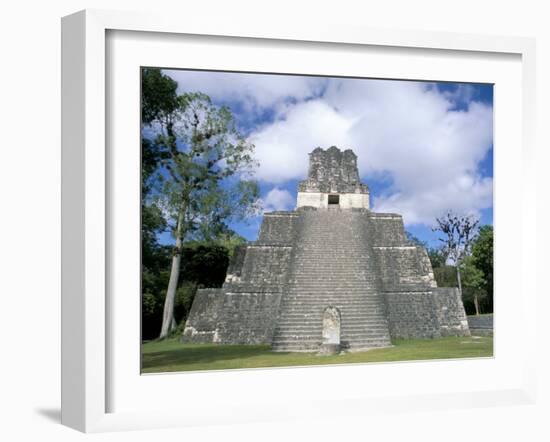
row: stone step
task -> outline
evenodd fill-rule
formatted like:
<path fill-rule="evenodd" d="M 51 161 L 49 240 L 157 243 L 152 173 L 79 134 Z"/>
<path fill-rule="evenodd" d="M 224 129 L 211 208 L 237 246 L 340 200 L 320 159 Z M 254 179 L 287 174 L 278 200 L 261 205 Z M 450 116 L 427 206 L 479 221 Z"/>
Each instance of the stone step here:
<path fill-rule="evenodd" d="M 303 317 L 308 315 L 312 316 L 313 315 L 321 317 L 328 305 L 330 305 L 339 309 L 342 316 L 347 317 L 350 313 L 361 314 L 371 313 L 378 315 L 385 315 L 386 311 L 384 307 L 366 306 L 362 304 L 343 304 L 335 302 L 319 305 L 313 304 L 286 304 L 280 308 L 280 315 L 296 314 L 296 317 Z"/>
<path fill-rule="evenodd" d="M 341 343 L 343 348 L 349 351 L 364 351 L 375 348 L 379 348 L 390 347 L 392 346 L 391 341 L 384 339 L 372 339 L 374 340 L 352 342 L 348 343 Z"/>
<path fill-rule="evenodd" d="M 338 247 L 332 247 L 331 249 L 327 249 L 325 245 L 316 243 L 301 243 L 295 247 L 295 257 L 299 254 L 306 254 L 310 252 L 322 256 L 326 254 L 344 256 L 348 256 L 352 255 L 357 256 L 370 256 L 373 249 L 368 245 L 358 245 L 357 242 L 346 242 L 344 243 L 340 243 Z"/>
<path fill-rule="evenodd" d="M 351 264 L 353 263 L 361 265 L 369 265 L 374 262 L 373 258 L 368 254 L 354 253 L 351 249 L 340 253 L 333 251 L 329 253 L 325 252 L 311 252 L 296 250 L 294 254 L 294 264 L 309 265 L 307 264 L 317 262 L 326 264 L 330 264 L 335 267 L 343 267 L 342 263 Z"/>
<path fill-rule="evenodd" d="M 300 316 L 295 315 L 287 317 L 284 316 L 284 312 L 283 311 L 279 317 L 278 323 L 285 324 L 285 323 L 294 324 L 298 324 L 307 321 L 307 325 L 317 322 L 322 325 L 322 315 L 309 314 L 305 314 Z M 381 312 L 380 313 L 368 315 L 358 315 L 353 317 L 345 315 L 342 319 L 342 323 L 347 323 L 351 324 L 360 323 L 373 323 L 381 321 L 387 322 L 386 315 Z"/>
<path fill-rule="evenodd" d="M 301 214 L 303 221 L 299 244 L 295 247 L 287 289 L 281 300 L 279 315 L 273 341 L 273 350 L 278 351 L 316 351 L 322 341 L 322 319 L 325 308 L 329 305 L 339 308 L 341 315 L 341 339 L 349 346 L 384 346 L 389 344 L 389 333 L 384 300 L 379 291 L 379 280 L 376 276 L 373 255 L 370 245 L 364 242 L 367 234 L 364 212 L 328 210 L 326 211 L 305 212 Z"/>
<path fill-rule="evenodd" d="M 379 280 L 374 278 L 354 275 L 328 278 L 322 274 L 317 275 L 308 275 L 307 277 L 289 278 L 288 282 L 288 286 L 292 288 L 296 287 L 301 288 L 308 287 L 329 290 L 327 289 L 360 288 L 376 288 Z"/>
<path fill-rule="evenodd" d="M 303 320 L 309 318 L 316 318 L 320 320 L 322 318 L 325 311 L 325 304 L 321 307 L 309 306 L 310 307 L 298 306 L 295 308 L 281 309 L 279 313 L 279 318 L 284 319 L 285 317 L 296 320 Z M 357 318 L 386 318 L 386 310 L 381 308 L 377 310 L 369 309 L 362 309 L 354 308 L 346 309 L 339 305 L 334 306 L 340 310 L 340 314 L 342 321 L 348 321 Z"/>
<path fill-rule="evenodd" d="M 351 313 L 362 314 L 368 313 L 379 314 L 385 314 L 386 310 L 384 306 L 378 304 L 356 303 L 347 303 L 339 302 L 336 300 L 328 301 L 324 303 L 308 303 L 302 302 L 286 303 L 280 307 L 281 314 L 291 314 L 295 313 L 299 315 L 316 314 L 322 317 L 322 315 L 328 306 L 337 307 L 340 311 L 341 315 L 347 316 Z"/>
<path fill-rule="evenodd" d="M 304 296 L 311 297 L 316 296 L 331 297 L 329 296 L 337 297 L 341 296 L 346 297 L 356 297 L 360 298 L 364 296 L 376 297 L 380 299 L 384 299 L 379 290 L 366 286 L 355 286 L 357 287 L 339 285 L 334 287 L 308 285 L 296 286 L 292 286 L 287 287 L 285 297 L 290 296 Z"/>
<path fill-rule="evenodd" d="M 361 295 L 365 294 L 383 296 L 375 281 L 371 281 L 359 280 L 355 281 L 343 280 L 338 281 L 334 280 L 328 281 L 311 280 L 298 283 L 290 281 L 285 290 L 287 295 L 303 294 L 312 295 L 322 294 L 328 296 L 332 294 L 341 295 L 349 294 L 350 296 L 357 295 Z"/>
<path fill-rule="evenodd" d="M 364 296 L 353 299 L 336 296 L 329 296 L 317 298 L 312 295 L 310 296 L 305 296 L 302 298 L 298 297 L 293 299 L 284 299 L 283 305 L 298 305 L 302 303 L 306 306 L 312 306 L 325 307 L 329 304 L 332 303 L 340 305 L 358 305 L 375 308 L 385 305 L 383 301 L 374 297 Z"/>
<path fill-rule="evenodd" d="M 387 321 L 383 320 L 377 321 L 362 321 L 346 322 L 342 325 L 341 330 L 353 331 L 353 330 L 376 329 L 387 329 Z M 301 330 L 318 331 L 322 330 L 322 322 L 308 322 L 300 324 L 294 323 L 278 323 L 276 328 L 281 330 L 291 328 L 295 330 Z"/>
<path fill-rule="evenodd" d="M 315 304 L 319 306 L 324 306 L 328 303 L 346 304 L 353 303 L 355 304 L 360 303 L 365 306 L 375 307 L 385 305 L 381 299 L 373 295 L 361 295 L 354 298 L 341 296 L 316 296 L 312 294 L 310 295 L 306 295 L 302 297 L 298 296 L 290 299 L 284 299 L 284 305 L 294 305 L 303 301 L 305 305 L 310 305 Z"/>
<path fill-rule="evenodd" d="M 317 299 L 312 296 L 310 297 L 305 297 L 301 299 L 292 299 L 288 300 L 284 299 L 281 303 L 281 308 L 288 306 L 292 307 L 300 305 L 324 308 L 328 306 L 328 304 L 337 304 L 334 306 L 338 307 L 338 305 L 347 306 L 355 305 L 367 308 L 384 308 L 385 304 L 384 302 L 373 297 L 367 297 L 367 296 L 353 300 L 340 298 L 336 296 L 328 297 Z"/>
<path fill-rule="evenodd" d="M 385 318 L 379 318 L 381 319 L 371 320 L 358 319 L 355 321 L 345 321 L 342 327 L 346 328 L 357 327 L 357 328 L 375 326 L 387 326 L 388 323 Z M 277 327 L 282 328 L 286 328 L 291 327 L 296 329 L 300 327 L 307 328 L 312 328 L 316 327 L 321 328 L 322 320 L 317 320 L 313 321 L 305 319 L 300 320 L 302 321 L 286 321 L 277 323 Z"/>
<path fill-rule="evenodd" d="M 368 329 L 377 330 L 387 330 L 388 326 L 387 322 L 381 320 L 377 322 L 371 321 L 365 322 L 347 323 L 342 326 L 341 330 L 348 332 L 359 331 Z M 307 322 L 300 324 L 295 324 L 289 323 L 277 324 L 276 330 L 292 330 L 301 331 L 318 332 L 322 331 L 322 326 L 320 326 L 318 322 Z"/>
<path fill-rule="evenodd" d="M 383 301 L 377 299 L 372 297 L 370 298 L 366 296 L 362 298 L 354 299 L 348 299 L 332 296 L 334 297 L 326 297 L 318 299 L 312 296 L 303 298 L 285 300 L 281 304 L 281 309 L 285 306 L 293 307 L 301 305 L 305 307 L 312 307 L 325 308 L 330 305 L 334 304 L 335 307 L 343 306 L 344 307 L 350 307 L 355 306 L 369 308 L 384 308 L 385 305 Z"/>
<path fill-rule="evenodd" d="M 356 340 L 366 338 L 364 339 L 375 337 L 381 337 L 385 338 L 390 336 L 387 330 L 378 329 L 376 330 L 366 330 L 355 332 L 342 332 L 341 336 L 341 340 Z M 316 333 L 312 332 L 303 332 L 292 330 L 279 330 L 277 334 L 277 339 L 292 339 L 313 338 L 317 338 L 322 337 L 321 331 Z"/>
<path fill-rule="evenodd" d="M 284 309 L 280 309 L 279 317 L 282 321 L 286 317 L 297 320 L 309 318 L 315 318 L 322 319 L 325 308 L 320 308 Z M 342 320 L 350 320 L 356 318 L 379 318 L 386 317 L 386 313 L 384 309 L 379 309 L 375 311 L 371 309 L 354 309 L 346 310 L 340 309 Z"/>
<path fill-rule="evenodd" d="M 342 328 L 343 329 L 355 328 L 358 329 L 374 327 L 380 327 L 387 328 L 388 324 L 384 318 L 373 320 L 366 320 L 346 321 Z M 297 320 L 296 322 L 288 321 L 282 322 L 277 324 L 277 329 L 297 329 L 298 326 L 303 326 L 305 330 L 312 326 L 312 329 L 317 329 L 314 327 L 321 327 L 323 321 L 319 320 L 310 320 L 304 319 L 300 324 Z"/>
<path fill-rule="evenodd" d="M 379 322 L 375 322 L 351 323 L 341 327 L 341 331 L 346 332 L 352 332 L 364 330 L 377 330 L 386 331 L 388 330 L 388 326 L 387 322 L 381 321 Z M 286 323 L 277 325 L 276 331 L 289 331 L 287 330 L 301 331 L 315 333 L 322 331 L 322 327 L 318 326 L 317 322 L 313 323 L 305 323 L 301 324 L 301 327 L 296 324 L 290 324 Z"/>
<path fill-rule="evenodd" d="M 370 300 L 379 300 L 383 301 L 384 297 L 376 290 L 371 290 L 363 288 L 335 288 L 330 290 L 319 288 L 304 287 L 300 288 L 296 287 L 289 287 L 283 299 L 298 297 L 302 297 L 306 299 L 340 299 L 352 298 Z"/>
<path fill-rule="evenodd" d="M 383 299 L 375 294 L 358 293 L 352 296 L 350 295 L 333 293 L 329 294 L 321 293 L 312 293 L 300 294 L 296 293 L 296 294 L 288 295 L 293 297 L 284 299 L 285 302 L 290 301 L 288 302 L 302 301 L 308 304 L 317 303 L 315 304 L 321 305 L 327 302 L 340 302 L 344 304 L 349 303 L 361 303 L 364 305 L 374 306 L 383 304 Z"/>
<path fill-rule="evenodd" d="M 299 288 L 297 287 L 289 287 L 286 294 L 284 295 L 283 299 L 290 299 L 296 297 L 302 297 L 306 299 L 351 299 L 351 298 L 367 300 L 379 300 L 383 303 L 384 298 L 379 291 L 362 288 L 339 288 L 329 289 L 306 287 Z"/>
<path fill-rule="evenodd" d="M 344 319 L 342 323 L 342 328 L 361 328 L 370 327 L 387 326 L 387 321 L 385 317 L 379 316 L 381 317 L 365 319 L 364 318 L 350 319 Z M 315 328 L 322 329 L 322 318 L 303 318 L 301 319 L 278 321 L 276 326 L 280 328 L 285 327 L 285 328 L 292 327 L 294 328 L 301 327 L 309 329 Z"/>
<path fill-rule="evenodd" d="M 347 326 L 341 328 L 341 333 L 359 333 L 363 331 L 368 330 L 387 333 L 388 329 L 388 324 L 383 322 L 378 323 L 358 324 L 350 324 Z M 300 332 L 317 334 L 316 333 L 322 334 L 322 327 L 317 328 L 315 324 L 304 324 L 304 328 L 299 328 L 295 326 L 287 324 L 277 325 L 276 333 L 283 332 L 293 331 L 297 333 Z M 311 325 L 311 328 L 306 326 Z"/>
<path fill-rule="evenodd" d="M 343 326 L 341 330 L 343 334 L 354 333 L 358 333 L 364 331 L 387 331 L 387 324 L 383 323 L 377 324 L 368 323 L 366 324 Z M 276 330 L 285 332 L 290 331 L 309 333 L 322 333 L 322 328 L 315 325 L 299 327 L 295 326 L 287 327 L 283 325 L 278 325 Z"/>
<path fill-rule="evenodd" d="M 382 297 L 375 292 L 360 291 L 352 292 L 343 289 L 341 292 L 307 291 L 306 292 L 300 291 L 293 291 L 289 293 L 284 297 L 284 301 L 288 300 L 292 301 L 297 300 L 303 300 L 309 303 L 316 300 L 319 305 L 327 301 L 336 301 L 341 300 L 342 302 L 351 301 L 360 301 L 368 305 L 382 304 L 384 301 Z"/>
<path fill-rule="evenodd" d="M 273 349 L 277 351 L 298 351 L 302 349 L 309 349 L 313 350 L 318 349 L 322 342 L 321 338 L 316 340 L 288 341 L 277 341 L 272 343 Z M 347 348 L 353 349 L 360 348 L 365 348 L 365 349 L 381 347 L 387 347 L 391 346 L 391 342 L 387 339 L 381 338 L 383 339 L 372 338 L 374 339 L 363 339 L 352 342 L 341 341 L 341 344 L 344 349 Z"/>
<path fill-rule="evenodd" d="M 382 299 L 380 292 L 373 284 L 364 284 L 363 280 L 361 285 L 360 283 L 354 285 L 350 284 L 338 283 L 324 284 L 317 282 L 313 282 L 310 284 L 291 284 L 286 288 L 287 296 L 292 295 L 312 295 L 310 296 L 320 295 L 329 296 L 333 294 L 338 296 L 347 294 L 351 296 L 372 295 L 377 295 Z"/>
<path fill-rule="evenodd" d="M 302 246 L 297 246 L 294 250 L 295 259 L 303 259 L 305 263 L 309 260 L 316 259 L 324 260 L 328 257 L 333 257 L 337 256 L 348 261 L 352 258 L 359 258 L 368 261 L 372 260 L 373 255 L 369 248 L 363 246 L 359 247 L 355 247 L 350 244 L 348 244 L 339 249 L 332 249 L 329 251 L 323 246 L 311 246 L 306 248 Z M 339 263 L 334 260 L 335 265 Z"/>

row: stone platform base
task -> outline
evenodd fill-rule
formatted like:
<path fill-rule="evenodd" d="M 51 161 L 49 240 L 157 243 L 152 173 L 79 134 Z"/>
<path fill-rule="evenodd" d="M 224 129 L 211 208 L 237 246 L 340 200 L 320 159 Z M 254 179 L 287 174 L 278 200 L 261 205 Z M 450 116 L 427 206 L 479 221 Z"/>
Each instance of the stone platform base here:
<path fill-rule="evenodd" d="M 341 348 L 340 344 L 322 344 L 320 347 L 318 355 L 335 355 L 340 353 Z"/>

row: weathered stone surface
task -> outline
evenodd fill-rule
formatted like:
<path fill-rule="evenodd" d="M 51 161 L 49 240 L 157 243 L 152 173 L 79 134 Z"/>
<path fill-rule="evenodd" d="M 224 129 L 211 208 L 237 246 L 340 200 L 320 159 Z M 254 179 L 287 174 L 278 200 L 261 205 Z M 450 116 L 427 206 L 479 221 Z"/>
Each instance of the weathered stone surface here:
<path fill-rule="evenodd" d="M 224 301 L 221 311 L 221 317 L 218 323 L 218 334 L 220 343 L 229 344 L 259 344 L 271 342 L 280 301 L 281 297 L 281 293 L 227 293 L 224 297 Z"/>
<path fill-rule="evenodd" d="M 493 314 L 485 314 L 481 315 L 475 315 L 467 316 L 467 320 L 470 328 L 475 329 L 493 329 Z"/>
<path fill-rule="evenodd" d="M 340 313 L 338 309 L 334 307 L 327 307 L 324 312 L 323 317 L 323 344 L 340 344 L 340 330 L 341 324 Z"/>
<path fill-rule="evenodd" d="M 336 206 L 346 209 L 355 208 L 369 208 L 369 193 L 368 186 L 360 181 L 357 165 L 357 157 L 350 149 L 343 151 L 333 146 L 326 150 L 318 148 L 310 152 L 308 178 L 300 182 L 298 188 L 297 207 L 308 206 L 318 208 L 325 208 Z"/>
<path fill-rule="evenodd" d="M 341 352 L 341 348 L 340 344 L 338 344 L 322 343 L 319 349 L 319 355 L 326 356 L 338 354 Z"/>
<path fill-rule="evenodd" d="M 222 309 L 225 297 L 223 289 L 199 289 L 196 294 L 184 330 L 182 338 L 182 342 L 207 343 L 216 343 L 220 342 L 219 332 L 218 330 L 220 322 L 223 318 L 222 313 Z"/>
<path fill-rule="evenodd" d="M 372 213 L 364 206 L 349 207 L 341 204 L 333 204 L 325 207 L 305 205 L 289 212 L 265 213 L 258 240 L 235 252 L 223 288 L 199 290 L 190 313 L 182 339 L 187 342 L 215 342 L 231 344 L 269 343 L 275 351 L 305 351 L 327 353 L 364 350 L 369 348 L 391 346 L 391 338 L 431 338 L 449 335 L 469 335 L 468 324 L 461 299 L 456 289 L 437 288 L 426 250 L 408 241 L 405 234 L 402 216 L 395 214 Z M 322 192 L 325 204 L 330 196 L 352 193 L 368 197 L 368 187 L 359 181 L 355 154 L 350 150 L 342 152 L 334 147 L 327 150 L 315 149 L 310 156 L 310 169 L 308 179 L 300 183 L 300 193 L 311 195 Z M 326 311 L 338 313 L 338 334 L 328 326 Z"/>
<path fill-rule="evenodd" d="M 484 314 L 482 315 L 477 315 L 467 316 L 468 325 L 472 335 L 493 336 L 493 314 Z"/>
<path fill-rule="evenodd" d="M 245 245 L 235 247 L 234 254 L 229 264 L 226 277 L 225 282 L 236 282 L 240 281 L 242 269 L 244 262 L 246 254 L 247 248 Z"/>
<path fill-rule="evenodd" d="M 367 348 L 387 346 L 391 344 L 383 297 L 381 295 L 375 261 L 370 247 L 366 225 L 368 221 L 368 210 L 319 209 L 301 211 L 295 246 L 292 254 L 288 282 L 280 305 L 279 316 L 272 344 L 274 351 L 317 351 L 322 343 L 323 314 L 328 305 L 337 308 L 341 316 L 341 345 L 344 350 L 357 351 Z"/>
<path fill-rule="evenodd" d="M 368 187 L 360 181 L 357 165 L 357 157 L 351 149 L 343 151 L 334 146 L 326 150 L 319 148 L 314 149 L 310 154 L 308 178 L 299 183 L 299 192 L 344 193 L 368 193 Z"/>
<path fill-rule="evenodd" d="M 439 323 L 440 331 L 442 336 L 470 336 L 468 322 L 459 290 L 455 288 L 444 287 L 446 288 L 437 288 L 433 289 L 437 318 Z"/>
<path fill-rule="evenodd" d="M 420 291 L 416 292 L 408 291 L 402 291 L 398 292 L 385 292 L 385 297 L 388 310 L 388 316 L 390 327 L 390 333 L 392 338 L 436 338 L 441 336 L 441 334 L 435 310 L 435 305 L 432 292 L 428 291 Z"/>

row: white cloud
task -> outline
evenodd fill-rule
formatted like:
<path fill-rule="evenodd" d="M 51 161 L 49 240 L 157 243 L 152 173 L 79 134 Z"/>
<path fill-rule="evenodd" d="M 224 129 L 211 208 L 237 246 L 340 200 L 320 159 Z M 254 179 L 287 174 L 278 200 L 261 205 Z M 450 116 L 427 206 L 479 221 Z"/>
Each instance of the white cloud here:
<path fill-rule="evenodd" d="M 293 208 L 295 204 L 295 201 L 292 195 L 286 190 L 275 187 L 269 191 L 266 196 L 262 199 L 261 204 L 264 212 L 284 210 L 288 210 Z"/>
<path fill-rule="evenodd" d="M 222 100 L 238 102 L 248 111 L 259 111 L 275 107 L 283 106 L 287 99 L 302 100 L 315 96 L 321 92 L 327 80 L 322 78 L 298 76 L 281 75 L 210 72 L 206 74 L 200 71 L 170 70 L 165 72 L 178 82 L 178 92 L 189 91 L 198 91 L 206 93 L 215 100 Z"/>
<path fill-rule="evenodd" d="M 281 183 L 290 179 L 303 178 L 307 175 L 308 161 L 308 153 L 318 146 L 327 146 L 326 142 L 340 146 L 349 144 L 349 133 L 353 121 L 340 115 L 323 100 L 311 100 L 292 106 L 287 110 L 282 118 L 252 134 L 250 140 L 256 145 L 256 156 L 260 163 L 258 177 L 263 180 L 275 183 Z"/>
<path fill-rule="evenodd" d="M 352 148 L 358 156 L 358 164 L 361 176 L 368 183 L 368 178 L 382 173 L 390 177 L 392 184 L 383 195 L 373 195 L 374 210 L 402 213 L 407 224 L 419 223 L 430 224 L 434 218 L 449 209 L 461 212 L 476 212 L 492 205 L 492 180 L 481 178 L 477 170 L 478 164 L 486 155 L 492 144 L 492 108 L 473 101 L 466 110 L 455 110 L 455 102 L 446 94 L 427 84 L 412 82 L 347 80 L 332 80 L 322 97 L 290 106 L 276 121 L 252 134 L 250 140 L 256 144 L 257 156 L 261 163 L 258 178 L 269 182 L 280 183 L 290 179 L 299 179 L 307 176 L 308 152 L 319 146 L 326 148 L 334 144 L 341 148 Z"/>
<path fill-rule="evenodd" d="M 447 183 L 441 187 L 416 191 L 402 192 L 398 191 L 387 196 L 373 196 L 373 211 L 387 213 L 398 213 L 402 215 L 406 224 L 418 224 L 433 225 L 435 218 L 444 215 L 449 209 L 457 213 L 479 215 L 479 210 L 492 206 L 493 179 L 488 177 L 482 178 L 469 175 L 463 175 L 454 180 Z"/>

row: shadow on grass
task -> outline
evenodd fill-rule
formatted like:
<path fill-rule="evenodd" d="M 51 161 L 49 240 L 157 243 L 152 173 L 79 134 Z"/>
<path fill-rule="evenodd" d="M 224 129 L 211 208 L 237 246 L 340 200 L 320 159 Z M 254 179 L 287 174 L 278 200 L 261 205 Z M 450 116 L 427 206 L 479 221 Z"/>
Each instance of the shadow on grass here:
<path fill-rule="evenodd" d="M 168 351 L 149 352 L 144 354 L 143 365 L 144 369 L 152 367 L 165 366 L 190 363 L 209 363 L 239 359 L 244 359 L 264 355 L 272 348 L 268 345 L 226 345 L 222 346 L 216 345 L 200 344 L 196 346 L 174 349 Z"/>

